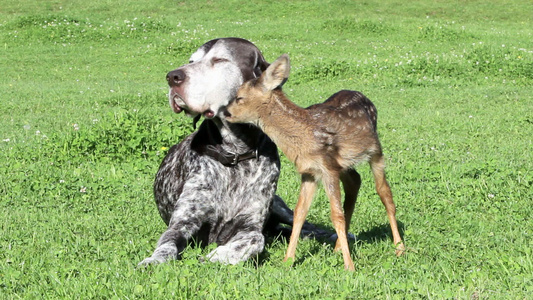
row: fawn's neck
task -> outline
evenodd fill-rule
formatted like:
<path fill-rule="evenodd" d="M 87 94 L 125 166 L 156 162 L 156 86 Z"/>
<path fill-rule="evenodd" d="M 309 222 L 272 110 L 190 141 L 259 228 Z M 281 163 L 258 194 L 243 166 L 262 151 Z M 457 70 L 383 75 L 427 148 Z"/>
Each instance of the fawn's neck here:
<path fill-rule="evenodd" d="M 280 91 L 274 91 L 270 104 L 264 111 L 264 117 L 260 118 L 258 125 L 276 144 L 291 161 L 295 162 L 299 155 L 306 149 L 306 145 L 309 141 L 310 136 L 312 136 L 312 126 L 311 120 L 307 111 L 292 102 Z"/>

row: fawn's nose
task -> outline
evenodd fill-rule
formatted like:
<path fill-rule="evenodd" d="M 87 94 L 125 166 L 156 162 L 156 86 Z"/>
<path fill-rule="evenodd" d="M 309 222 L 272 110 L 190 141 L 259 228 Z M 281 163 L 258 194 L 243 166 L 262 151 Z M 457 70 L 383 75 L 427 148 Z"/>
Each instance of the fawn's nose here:
<path fill-rule="evenodd" d="M 174 70 L 168 73 L 166 77 L 168 83 L 170 87 L 177 86 L 181 83 L 186 79 L 186 75 L 184 71 L 179 69 L 175 70 Z"/>

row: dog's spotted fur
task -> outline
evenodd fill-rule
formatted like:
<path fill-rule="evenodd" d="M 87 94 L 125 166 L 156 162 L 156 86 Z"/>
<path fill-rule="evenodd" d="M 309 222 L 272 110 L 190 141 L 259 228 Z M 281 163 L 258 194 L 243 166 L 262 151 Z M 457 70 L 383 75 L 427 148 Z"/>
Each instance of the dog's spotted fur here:
<path fill-rule="evenodd" d="M 235 264 L 258 254 L 263 250 L 265 242 L 263 230 L 277 228 L 280 223 L 292 225 L 293 213 L 275 193 L 280 170 L 280 164 L 276 146 L 267 136 L 254 126 L 226 122 L 223 115 L 226 106 L 234 99 L 236 91 L 244 81 L 258 76 L 269 66 L 256 46 L 243 39 L 227 38 L 209 41 L 198 49 L 191 57 L 190 63 L 171 72 L 166 76 L 170 86 L 169 102 L 175 112 L 184 112 L 196 118 L 203 115 L 207 118 L 197 131 L 178 144 L 172 147 L 162 163 L 155 179 L 154 188 L 155 198 L 161 217 L 169 227 L 161 236 L 152 255 L 142 261 L 140 265 L 159 263 L 178 258 L 188 243 L 193 238 L 204 245 L 215 242 L 219 246 L 206 256 L 210 261 Z M 257 149 L 257 158 L 244 160 L 233 166 L 227 166 L 205 153 L 208 146 L 239 154 Z M 332 234 L 306 223 L 302 234 L 326 237 Z"/>
<path fill-rule="evenodd" d="M 194 150 L 197 143 L 201 143 L 214 121 L 204 122 L 199 130 L 177 145 L 173 146 L 162 163 L 155 182 L 154 191 L 159 211 L 165 223 L 169 225 L 168 229 L 159 240 L 157 248 L 151 258 L 146 259 L 143 263 L 162 262 L 170 258 L 177 258 L 180 252 L 186 247 L 187 241 L 193 237 L 204 244 L 216 243 L 220 246 L 207 256 L 212 261 L 235 264 L 261 252 L 264 246 L 263 228 L 273 199 L 279 174 L 279 160 L 275 146 L 267 137 L 256 130 L 248 129 L 248 135 L 259 136 L 257 160 L 245 160 L 234 166 L 223 166 L 217 161 Z"/>

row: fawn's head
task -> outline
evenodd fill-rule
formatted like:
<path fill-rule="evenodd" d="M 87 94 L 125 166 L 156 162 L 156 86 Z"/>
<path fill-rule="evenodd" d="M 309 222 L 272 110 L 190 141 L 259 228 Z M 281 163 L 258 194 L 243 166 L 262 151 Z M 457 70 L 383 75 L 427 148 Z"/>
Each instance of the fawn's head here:
<path fill-rule="evenodd" d="M 263 110 L 267 109 L 275 90 L 279 90 L 289 77 L 290 65 L 288 54 L 283 54 L 266 69 L 259 78 L 252 79 L 243 84 L 238 91 L 235 100 L 228 105 L 225 116 L 228 121 L 234 123 L 251 123 L 255 124 L 259 119 L 262 114 L 264 114 Z"/>

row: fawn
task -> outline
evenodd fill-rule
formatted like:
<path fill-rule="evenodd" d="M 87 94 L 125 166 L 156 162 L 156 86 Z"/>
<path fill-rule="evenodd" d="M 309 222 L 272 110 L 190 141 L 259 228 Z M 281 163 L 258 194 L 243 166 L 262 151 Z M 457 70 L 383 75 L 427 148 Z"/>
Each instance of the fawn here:
<path fill-rule="evenodd" d="M 373 174 L 377 191 L 387 211 L 397 255 L 401 255 L 405 249 L 399 233 L 395 215 L 396 210 L 391 191 L 385 176 L 384 158 L 376 131 L 377 111 L 372 102 L 359 92 L 342 90 L 333 95 L 323 103 L 313 105 L 304 109 L 291 102 L 280 89 L 288 78 L 290 69 L 289 58 L 285 53 L 271 64 L 260 77 L 246 82 L 241 86 L 234 101 L 227 107 L 226 118 L 229 122 L 250 123 L 261 128 L 296 166 L 302 180 L 299 198 L 294 211 L 293 228 L 285 260 L 294 259 L 298 239 L 318 183 L 321 179 L 330 202 L 331 218 L 338 237 L 335 248 L 342 251 L 345 269 L 354 271 L 354 265 L 349 252 L 347 233 L 361 182 L 360 176 L 353 167 L 357 163 L 369 161 Z M 341 206 L 340 180 L 342 181 L 345 194 L 344 215 Z"/>

